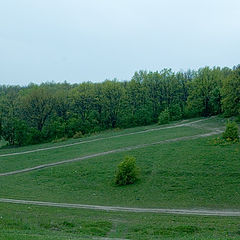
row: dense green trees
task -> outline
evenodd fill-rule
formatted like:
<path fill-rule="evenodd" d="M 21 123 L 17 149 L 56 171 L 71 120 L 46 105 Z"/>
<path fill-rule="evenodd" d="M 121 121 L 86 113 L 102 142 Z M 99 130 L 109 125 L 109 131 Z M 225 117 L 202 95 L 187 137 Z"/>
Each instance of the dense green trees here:
<path fill-rule="evenodd" d="M 240 115 L 240 65 L 236 66 L 238 67 L 234 67 L 233 71 L 223 80 L 222 95 L 223 97 L 222 102 L 222 106 L 225 116 L 229 116 Z"/>
<path fill-rule="evenodd" d="M 199 69 L 195 77 L 190 86 L 189 93 L 188 102 L 187 100 L 189 109 L 193 115 L 198 115 L 207 116 L 215 114 L 219 114 L 221 111 L 221 97 L 220 92 L 222 76 L 220 68 L 215 68 L 211 69 L 208 67 L 204 67 L 206 68 Z"/>
<path fill-rule="evenodd" d="M 175 73 L 169 69 L 164 69 L 159 72 L 152 72 L 142 71 L 136 72 L 129 82 L 122 82 L 115 79 L 111 81 L 107 80 L 101 83 L 95 83 L 87 82 L 79 84 L 57 83 L 46 83 L 39 85 L 31 84 L 25 87 L 15 86 L 0 86 L 0 135 L 10 144 L 24 145 L 48 141 L 64 137 L 72 137 L 78 132 L 84 134 L 104 130 L 110 128 L 122 128 L 148 124 L 156 122 L 167 112 L 169 120 L 175 120 L 195 116 L 208 116 L 222 113 L 227 116 L 231 116 L 240 114 L 240 66 L 237 66 L 232 69 L 215 67 L 211 68 L 207 67 L 194 71 L 179 72 Z"/>

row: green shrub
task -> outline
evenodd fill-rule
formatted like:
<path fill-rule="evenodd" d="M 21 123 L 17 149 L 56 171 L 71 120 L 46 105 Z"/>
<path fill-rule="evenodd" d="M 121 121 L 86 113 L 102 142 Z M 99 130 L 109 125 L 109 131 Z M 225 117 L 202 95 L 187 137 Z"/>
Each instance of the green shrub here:
<path fill-rule="evenodd" d="M 165 109 L 165 110 L 161 112 L 158 118 L 158 124 L 162 125 L 160 124 L 166 124 L 170 122 L 170 113 L 168 108 Z"/>
<path fill-rule="evenodd" d="M 79 131 L 77 132 L 73 135 L 74 140 L 75 139 L 84 137 L 83 136 L 83 135 L 81 131 Z"/>
<path fill-rule="evenodd" d="M 227 146 L 232 144 L 232 142 L 227 141 L 222 137 L 216 137 L 218 138 L 211 139 L 207 142 L 211 145 L 218 146 Z"/>
<path fill-rule="evenodd" d="M 239 129 L 237 123 L 233 121 L 234 122 L 228 121 L 226 125 L 226 129 L 223 133 L 223 138 L 227 141 L 239 141 Z"/>
<path fill-rule="evenodd" d="M 173 121 L 179 120 L 182 119 L 182 114 L 183 116 L 181 106 L 178 104 L 172 104 L 169 109 L 170 115 L 170 120 Z"/>
<path fill-rule="evenodd" d="M 124 159 L 118 166 L 118 167 L 115 179 L 115 184 L 119 186 L 121 186 L 125 185 L 132 184 L 138 180 L 139 176 L 139 170 L 136 165 L 136 160 L 134 157 L 128 156 L 124 158 Z"/>

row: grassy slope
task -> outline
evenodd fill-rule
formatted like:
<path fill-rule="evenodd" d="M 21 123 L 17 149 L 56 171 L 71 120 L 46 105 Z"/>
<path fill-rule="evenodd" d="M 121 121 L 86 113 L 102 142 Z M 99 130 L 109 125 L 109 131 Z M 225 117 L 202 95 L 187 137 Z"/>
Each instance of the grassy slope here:
<path fill-rule="evenodd" d="M 5 177 L 1 179 L 1 187 L 0 192 L 1 196 L 14 198 L 64 202 L 76 202 L 91 204 L 111 205 L 153 207 L 199 207 L 222 208 L 240 208 L 240 191 L 239 187 L 240 181 L 240 175 L 238 169 L 240 169 L 240 145 L 225 146 L 225 147 L 210 145 L 207 139 L 197 139 L 199 140 L 186 141 L 171 143 L 130 151 L 129 153 L 137 158 L 137 163 L 141 170 L 141 180 L 137 183 L 133 185 L 125 187 L 117 187 L 112 183 L 115 170 L 117 165 L 127 153 L 118 153 L 51 168 L 19 175 Z"/>
<path fill-rule="evenodd" d="M 112 182 L 116 166 L 127 153 L 119 153 L 91 159 L 34 172 L 0 178 L 0 197 L 65 202 L 76 202 L 90 204 L 153 207 L 182 207 L 235 208 L 240 209 L 240 192 L 239 188 L 240 178 L 239 170 L 240 164 L 240 145 L 222 146 L 214 146 L 208 143 L 208 138 L 189 141 L 170 143 L 135 150 L 128 153 L 136 157 L 138 165 L 141 169 L 141 180 L 136 184 L 125 187 L 115 187 Z M 112 213 L 95 211 L 25 206 L 0 203 L 0 238 L 10 240 L 49 239 L 87 239 L 93 236 L 100 236 L 117 237 L 133 239 L 240 239 L 239 218 L 218 217 L 182 216 L 132 213 Z M 136 141 L 156 140 L 145 135 L 139 140 L 139 135 L 134 139 L 124 139 L 124 143 L 120 141 L 96 144 L 92 151 L 100 151 L 107 143 L 109 148 L 113 146 L 124 144 L 126 140 L 136 144 Z M 186 128 L 159 131 L 157 138 L 170 138 L 175 134 L 184 134 L 179 131 L 185 132 Z M 221 121 L 211 120 L 200 127 L 213 127 L 222 125 Z M 12 169 L 20 158 L 7 159 L 13 161 Z M 91 146 L 84 148 L 82 154 L 87 154 Z M 4 158 L 4 164 L 8 164 L 8 160 Z M 80 147 L 75 151 L 79 155 Z M 48 150 L 48 154 L 55 154 Z M 31 157 L 26 165 L 30 164 Z M 175 133 L 169 130 L 177 130 Z M 64 157 L 68 156 L 69 152 Z"/>
<path fill-rule="evenodd" d="M 52 240 L 87 239 L 93 239 L 93 237 L 101 237 L 135 239 L 141 240 L 152 239 L 173 239 L 178 240 L 209 239 L 239 239 L 240 235 L 239 222 L 239 218 L 227 217 L 209 217 L 187 216 L 160 215 L 154 214 L 128 213 L 118 213 L 95 211 L 39 207 L 5 204 L 0 204 L 1 219 L 0 220 L 0 238 L 6 240 Z"/>
<path fill-rule="evenodd" d="M 120 138 L 107 139 L 95 142 L 91 142 L 64 148 L 61 148 L 38 152 L 31 153 L 27 154 L 10 156 L 4 157 L 0 157 L 0 172 L 5 172 L 34 166 L 46 163 L 59 161 L 83 156 L 91 154 L 125 147 L 129 146 L 133 146 L 146 143 L 150 143 L 159 141 L 169 139 L 185 136 L 189 136 L 209 132 L 209 130 L 199 128 L 187 127 L 183 127 L 179 128 L 175 128 L 149 132 L 143 134 L 139 134 L 119 137 Z M 85 141 L 89 140 L 87 137 Z"/>
<path fill-rule="evenodd" d="M 87 140 L 100 138 L 101 137 L 109 137 L 127 133 L 133 133 L 141 131 L 145 131 L 145 130 L 162 128 L 166 126 L 170 126 L 187 123 L 204 119 L 205 118 L 193 118 L 195 119 L 190 119 L 181 121 L 177 121 L 172 123 L 163 125 L 159 125 L 155 124 L 146 126 L 142 126 L 131 128 L 121 129 L 115 128 L 117 129 L 110 129 L 99 133 L 88 135 L 90 136 L 86 135 L 82 138 L 78 139 L 67 139 L 66 141 L 55 143 L 51 142 L 49 143 L 45 143 L 20 147 L 12 146 L 7 146 L 5 141 L 1 141 L 0 150 L 0 154 L 9 153 L 20 152 L 37 149 L 39 148 L 43 148 L 68 144 L 74 143 Z M 207 119 L 208 123 L 211 122 L 217 122 L 214 120 Z M 219 124 L 221 124 L 221 119 L 218 119 Z"/>

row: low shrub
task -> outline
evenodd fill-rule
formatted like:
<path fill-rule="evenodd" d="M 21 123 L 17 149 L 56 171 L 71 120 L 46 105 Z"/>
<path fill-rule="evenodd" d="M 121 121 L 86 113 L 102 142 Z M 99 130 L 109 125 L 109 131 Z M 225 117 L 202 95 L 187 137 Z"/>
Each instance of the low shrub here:
<path fill-rule="evenodd" d="M 119 186 L 128 185 L 128 184 L 132 184 L 138 180 L 139 178 L 139 170 L 137 166 L 136 165 L 136 158 L 129 156 L 128 156 L 124 158 L 124 159 L 118 166 L 118 167 L 115 178 L 115 184 Z"/>
<path fill-rule="evenodd" d="M 239 129 L 237 123 L 233 121 L 228 121 L 226 125 L 226 129 L 223 133 L 223 139 L 230 142 L 235 142 L 239 141 Z"/>
<path fill-rule="evenodd" d="M 170 120 L 172 121 L 176 121 L 182 119 L 183 115 L 181 107 L 179 104 L 172 104 L 169 109 L 170 116 Z"/>
<path fill-rule="evenodd" d="M 168 108 L 165 109 L 165 110 L 161 112 L 158 118 L 158 124 L 162 125 L 160 124 L 166 124 L 170 122 L 170 113 Z"/>
<path fill-rule="evenodd" d="M 218 138 L 214 138 L 208 141 L 208 142 L 210 145 L 219 146 L 227 146 L 232 144 L 232 142 L 227 141 L 224 139 L 222 138 L 224 137 L 216 137 Z"/>
<path fill-rule="evenodd" d="M 74 140 L 75 139 L 84 137 L 83 136 L 83 135 L 81 131 L 79 131 L 77 132 L 73 135 Z"/>

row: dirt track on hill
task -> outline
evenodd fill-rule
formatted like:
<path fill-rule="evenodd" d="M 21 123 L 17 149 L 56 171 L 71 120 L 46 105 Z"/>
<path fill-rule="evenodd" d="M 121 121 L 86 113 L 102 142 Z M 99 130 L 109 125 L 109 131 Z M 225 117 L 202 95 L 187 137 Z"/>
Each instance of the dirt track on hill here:
<path fill-rule="evenodd" d="M 112 150 L 98 153 L 85 156 L 77 158 L 51 163 L 44 164 L 29 168 L 22 169 L 3 173 L 0 173 L 0 177 L 3 176 L 13 175 L 42 169 L 51 167 L 63 164 L 70 163 L 87 159 L 100 156 L 108 155 L 114 153 L 123 152 L 142 148 L 160 144 L 179 141 L 190 140 L 206 137 L 222 133 L 222 131 L 220 130 L 216 130 L 209 133 L 195 135 L 193 136 L 188 136 L 171 139 L 164 140 L 157 142 L 147 144 L 143 144 L 135 146 L 131 146 Z"/>
<path fill-rule="evenodd" d="M 76 209 L 83 209 L 103 211 L 120 212 L 145 213 L 165 214 L 184 215 L 209 216 L 217 216 L 236 217 L 240 217 L 240 211 L 236 210 L 220 210 L 198 209 L 180 209 L 158 208 L 140 208 L 130 207 L 108 206 L 91 205 L 81 204 L 60 203 L 48 202 L 37 201 L 23 200 L 0 198 L 0 203 L 6 203 L 17 204 L 30 205 L 50 207 L 69 208 Z M 131 146 L 99 153 L 89 155 L 78 158 L 51 163 L 41 165 L 30 168 L 23 169 L 4 173 L 0 173 L 0 176 L 5 176 L 28 172 L 41 169 L 55 166 L 67 163 L 69 163 L 100 156 L 142 148 L 164 143 L 173 142 L 196 139 L 210 136 L 222 133 L 223 131 L 219 129 L 214 129 L 214 131 L 208 133 L 182 137 L 171 139 L 161 141 L 148 144 L 143 144 L 135 146 Z M 22 154 L 53 149 L 71 146 L 84 143 L 91 142 L 99 141 L 105 139 L 115 138 L 125 136 L 137 134 L 164 129 L 186 126 L 190 125 L 194 123 L 206 120 L 206 119 L 196 121 L 162 128 L 151 129 L 143 131 L 132 133 L 118 135 L 110 137 L 95 139 L 87 141 L 70 144 L 46 148 L 23 152 L 6 154 L 0 155 L 0 157 L 14 155 Z"/>
<path fill-rule="evenodd" d="M 45 151 L 55 149 L 67 147 L 71 147 L 72 146 L 77 145 L 94 142 L 103 140 L 110 139 L 127 136 L 145 133 L 148 132 L 157 131 L 161 130 L 174 128 L 192 125 L 193 124 L 204 121 L 209 120 L 209 118 L 205 118 L 207 119 L 202 119 L 186 123 L 178 124 L 165 127 L 155 128 L 145 130 L 131 133 L 122 134 L 108 137 L 104 137 L 90 140 L 77 142 L 75 143 L 68 144 L 56 146 L 45 148 L 41 148 L 33 150 L 25 151 L 21 152 L 9 153 L 5 154 L 1 154 L 0 157 L 5 157 L 10 156 L 27 154 L 41 151 Z"/>
<path fill-rule="evenodd" d="M 240 211 L 226 210 L 220 210 L 198 209 L 178 209 L 150 208 L 131 208 L 127 207 L 107 206 L 92 205 L 78 204 L 60 203 L 48 202 L 37 201 L 21 200 L 10 199 L 0 198 L 0 202 L 3 203 L 11 203 L 15 204 L 34 205 L 41 206 L 54 207 L 67 208 L 82 209 L 97 210 L 104 211 L 123 212 L 144 213 L 168 214 L 187 215 L 209 216 L 221 216 L 236 217 L 240 217 Z"/>

